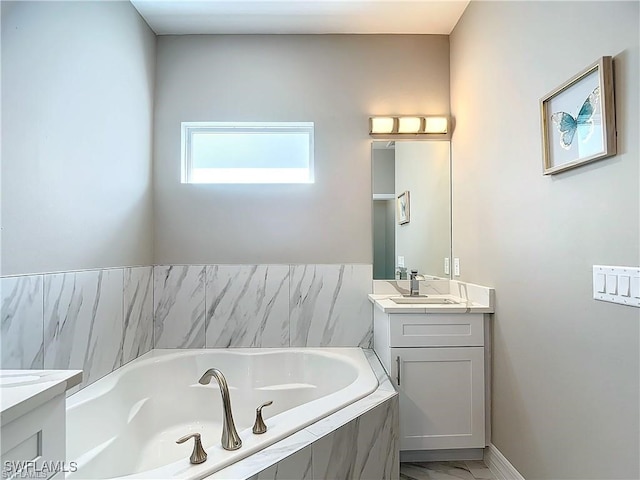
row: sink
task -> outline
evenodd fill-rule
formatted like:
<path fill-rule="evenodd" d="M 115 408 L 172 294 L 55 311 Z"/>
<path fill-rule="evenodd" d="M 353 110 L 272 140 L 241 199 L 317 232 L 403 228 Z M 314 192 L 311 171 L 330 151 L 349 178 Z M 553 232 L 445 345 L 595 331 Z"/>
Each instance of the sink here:
<path fill-rule="evenodd" d="M 398 304 L 458 304 L 458 302 L 449 298 L 444 298 L 436 296 L 432 296 L 422 295 L 414 296 L 404 295 L 401 297 L 392 297 L 389 299 Z"/>

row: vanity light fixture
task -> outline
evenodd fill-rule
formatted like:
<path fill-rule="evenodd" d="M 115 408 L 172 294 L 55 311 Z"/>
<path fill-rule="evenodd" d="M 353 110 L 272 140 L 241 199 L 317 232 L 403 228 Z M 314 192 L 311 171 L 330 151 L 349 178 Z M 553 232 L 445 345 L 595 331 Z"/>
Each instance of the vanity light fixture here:
<path fill-rule="evenodd" d="M 448 131 L 448 118 L 444 116 L 397 116 L 393 117 L 387 116 L 382 117 L 370 117 L 369 121 L 370 127 L 370 135 L 410 135 L 433 134 L 446 134 Z"/>

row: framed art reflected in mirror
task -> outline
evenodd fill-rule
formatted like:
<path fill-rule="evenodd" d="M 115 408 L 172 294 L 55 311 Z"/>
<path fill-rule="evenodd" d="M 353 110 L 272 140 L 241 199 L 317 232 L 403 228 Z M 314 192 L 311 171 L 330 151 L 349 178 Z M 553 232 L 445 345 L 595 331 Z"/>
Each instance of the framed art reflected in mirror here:
<path fill-rule="evenodd" d="M 410 222 L 410 193 L 408 190 L 397 196 L 397 220 L 399 225 L 403 225 Z"/>

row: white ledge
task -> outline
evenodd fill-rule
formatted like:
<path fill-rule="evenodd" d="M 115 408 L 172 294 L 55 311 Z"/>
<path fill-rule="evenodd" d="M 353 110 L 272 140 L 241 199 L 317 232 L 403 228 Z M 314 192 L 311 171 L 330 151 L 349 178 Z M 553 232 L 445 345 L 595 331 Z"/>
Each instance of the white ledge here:
<path fill-rule="evenodd" d="M 82 379 L 82 370 L 0 370 L 0 413 L 1 425 L 3 426 L 25 414 L 79 384 Z"/>

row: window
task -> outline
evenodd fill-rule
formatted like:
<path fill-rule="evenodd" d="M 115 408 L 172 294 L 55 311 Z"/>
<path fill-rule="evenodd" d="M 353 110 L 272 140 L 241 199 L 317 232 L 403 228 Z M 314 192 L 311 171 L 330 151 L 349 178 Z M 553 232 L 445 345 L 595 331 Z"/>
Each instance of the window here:
<path fill-rule="evenodd" d="M 309 122 L 182 122 L 182 183 L 313 183 L 314 123 Z"/>

